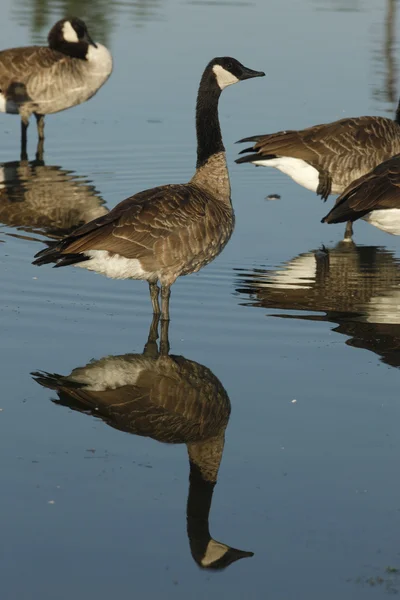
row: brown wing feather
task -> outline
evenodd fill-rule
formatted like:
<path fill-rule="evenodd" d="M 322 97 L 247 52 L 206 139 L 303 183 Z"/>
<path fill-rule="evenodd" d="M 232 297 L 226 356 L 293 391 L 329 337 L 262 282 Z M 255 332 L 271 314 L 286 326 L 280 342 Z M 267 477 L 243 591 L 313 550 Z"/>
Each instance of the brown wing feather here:
<path fill-rule="evenodd" d="M 326 124 L 317 125 L 303 130 L 295 131 L 283 131 L 253 138 L 256 142 L 254 146 L 246 151 L 258 153 L 236 161 L 241 162 L 255 160 L 264 157 L 283 156 L 301 159 L 307 162 L 319 170 L 325 170 L 330 173 L 336 186 L 346 185 L 356 177 L 368 171 L 378 164 L 400 151 L 400 127 L 396 122 L 389 119 L 378 117 L 363 116 L 356 118 L 348 118 Z M 242 141 L 250 141 L 251 138 Z"/>
<path fill-rule="evenodd" d="M 9 49 L 0 52 L 0 89 L 6 94 L 12 84 L 19 83 L 27 85 L 27 84 L 33 72 L 36 77 L 39 72 L 53 67 L 57 63 L 70 59 L 61 53 L 46 47 L 32 46 L 30 47 L 24 47 Z M 12 96 L 12 89 L 10 91 Z"/>
<path fill-rule="evenodd" d="M 334 207 L 323 220 L 323 222 L 331 223 L 342 222 L 349 220 L 355 220 L 374 210 L 381 209 L 400 208 L 400 153 L 382 163 L 370 172 L 351 183 L 346 189 L 338 198 Z"/>

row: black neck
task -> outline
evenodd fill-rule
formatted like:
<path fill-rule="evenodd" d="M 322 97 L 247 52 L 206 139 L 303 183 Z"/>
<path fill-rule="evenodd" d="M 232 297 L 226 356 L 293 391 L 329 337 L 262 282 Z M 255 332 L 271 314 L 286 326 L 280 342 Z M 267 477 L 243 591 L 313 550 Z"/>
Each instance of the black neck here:
<path fill-rule="evenodd" d="M 395 122 L 399 124 L 400 126 L 400 98 L 396 109 L 395 118 Z"/>
<path fill-rule="evenodd" d="M 196 113 L 197 153 L 197 160 L 196 169 L 205 164 L 212 155 L 224 151 L 218 115 L 218 103 L 221 92 L 212 69 L 208 66 L 203 75 L 200 84 L 197 98 Z"/>
<path fill-rule="evenodd" d="M 211 482 L 204 479 L 198 467 L 192 462 L 190 462 L 189 492 L 187 506 L 187 530 L 192 556 L 198 563 L 204 555 L 205 551 L 210 540 L 209 523 L 209 515 L 215 482 Z"/>
<path fill-rule="evenodd" d="M 57 51 L 72 58 L 76 58 L 80 59 L 85 60 L 87 55 L 89 46 L 87 42 L 82 41 L 75 43 L 68 42 L 64 40 L 55 40 L 49 39 L 49 47 L 53 50 Z"/>

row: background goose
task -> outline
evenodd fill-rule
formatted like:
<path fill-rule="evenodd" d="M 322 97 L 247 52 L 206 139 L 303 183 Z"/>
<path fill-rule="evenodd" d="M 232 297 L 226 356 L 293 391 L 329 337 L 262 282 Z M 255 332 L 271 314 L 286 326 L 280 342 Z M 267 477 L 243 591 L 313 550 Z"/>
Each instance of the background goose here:
<path fill-rule="evenodd" d="M 290 176 L 295 182 L 316 193 L 326 200 L 330 194 L 341 194 L 351 182 L 368 172 L 383 161 L 400 152 L 400 104 L 396 112 L 395 120 L 373 116 L 364 116 L 356 118 L 346 118 L 331 123 L 318 125 L 297 131 L 285 131 L 264 135 L 258 135 L 242 139 L 237 143 L 248 142 L 255 142 L 254 146 L 244 149 L 241 153 L 250 153 L 236 160 L 237 164 L 249 162 L 255 165 L 273 167 Z M 351 238 L 352 230 L 350 222 L 345 233 L 345 239 Z"/>
<path fill-rule="evenodd" d="M 351 183 L 345 191 L 338 198 L 334 207 L 321 221 L 329 224 L 347 221 L 353 222 L 361 218 L 385 232 L 395 235 L 400 235 L 400 155 L 397 155 L 379 165 L 370 172 Z"/>
<path fill-rule="evenodd" d="M 231 202 L 229 177 L 218 117 L 218 103 L 221 92 L 224 88 L 239 81 L 255 77 L 264 76 L 263 72 L 254 71 L 245 67 L 232 57 L 214 58 L 207 66 L 200 81 L 196 110 L 197 156 L 196 172 L 189 183 L 163 186 L 141 192 L 121 202 L 107 215 L 91 222 L 60 242 L 38 253 L 33 264 L 39 265 L 55 262 L 57 267 L 73 264 L 101 273 L 109 277 L 124 279 L 128 278 L 148 280 L 150 287 L 150 293 L 154 314 L 160 313 L 157 281 L 161 282 L 162 318 L 169 319 L 169 305 L 170 287 L 179 276 L 195 272 L 213 260 L 222 250 L 230 238 L 234 225 L 234 215 Z"/>
<path fill-rule="evenodd" d="M 21 114 L 21 137 L 22 153 L 26 152 L 26 133 L 30 116 L 35 113 L 37 124 L 39 139 L 44 139 L 44 115 L 61 111 L 86 101 L 92 97 L 108 79 L 112 71 L 112 56 L 103 45 L 94 43 L 89 34 L 85 23 L 76 17 L 61 19 L 53 27 L 48 36 L 48 47 L 33 46 L 8 49 L 0 52 L 0 111 L 13 114 Z"/>
<path fill-rule="evenodd" d="M 157 346 L 157 328 L 159 317 L 154 317 L 143 354 L 128 354 L 121 356 L 109 356 L 75 369 L 66 377 L 39 372 L 33 374 L 36 381 L 46 388 L 56 390 L 59 397 L 56 403 L 102 419 L 109 425 L 119 430 L 138 435 L 149 437 L 164 443 L 186 443 L 190 464 L 190 482 L 187 506 L 187 528 L 192 556 L 199 566 L 210 569 L 221 569 L 244 557 L 251 557 L 253 553 L 236 549 L 213 539 L 209 531 L 209 515 L 212 499 L 224 447 L 225 430 L 227 426 L 231 409 L 229 397 L 221 383 L 208 368 L 181 356 L 168 355 L 168 322 L 163 321 L 160 351 Z"/>
<path fill-rule="evenodd" d="M 41 161 L 12 161 L 0 164 L 0 223 L 30 232 L 37 232 L 52 237 L 59 238 L 69 233 L 81 225 L 108 212 L 100 195 L 90 181 L 58 166 L 46 165 Z"/>

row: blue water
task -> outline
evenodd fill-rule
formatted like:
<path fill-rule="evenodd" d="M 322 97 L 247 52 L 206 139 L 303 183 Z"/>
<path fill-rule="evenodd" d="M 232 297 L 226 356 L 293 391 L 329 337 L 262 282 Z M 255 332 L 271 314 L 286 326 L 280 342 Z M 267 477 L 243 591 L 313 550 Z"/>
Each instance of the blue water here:
<path fill-rule="evenodd" d="M 277 171 L 233 163 L 239 149 L 233 142 L 247 135 L 304 126 L 362 114 L 392 115 L 397 103 L 397 38 L 388 55 L 385 21 L 390 1 L 364 0 L 194 1 L 178 0 L 123 2 L 64 3 L 23 1 L 3 3 L 0 30 L 2 48 L 44 42 L 49 28 L 59 16 L 79 11 L 97 40 L 108 44 L 116 65 L 110 80 L 90 102 L 46 119 L 45 165 L 59 171 L 58 185 L 32 168 L 21 172 L 3 165 L 19 159 L 19 120 L 0 114 L 2 181 L 0 192 L 1 345 L 0 454 L 2 489 L 0 496 L 0 593 L 3 600 L 142 598 L 261 598 L 321 600 L 380 598 L 400 590 L 399 567 L 400 486 L 397 476 L 399 450 L 400 282 L 399 241 L 362 222 L 355 225 L 355 246 L 340 246 L 344 227 L 319 224 L 330 206 Z M 215 55 L 233 55 L 252 69 L 264 69 L 268 77 L 231 87 L 221 96 L 220 118 L 229 163 L 236 220 L 235 234 L 221 255 L 200 273 L 178 280 L 171 291 L 170 352 L 207 367 L 226 389 L 231 405 L 223 455 L 210 512 L 210 533 L 217 541 L 255 553 L 219 572 L 200 568 L 192 558 L 186 528 L 189 465 L 185 444 L 167 444 L 115 429 L 100 419 L 54 403 L 58 392 L 39 386 L 30 373 L 41 371 L 63 375 L 104 357 L 143 353 L 152 315 L 145 282 L 113 281 L 72 267 L 58 270 L 30 265 L 48 231 L 32 212 L 45 209 L 45 197 L 63 205 L 82 186 L 91 204 L 109 209 L 125 197 L 148 187 L 190 179 L 195 163 L 194 104 L 200 76 L 206 63 Z M 11 198 L 24 206 L 13 219 L 2 210 Z M 34 159 L 36 134 L 33 122 L 28 133 L 30 160 Z M 280 200 L 266 201 L 269 194 L 279 194 Z"/>

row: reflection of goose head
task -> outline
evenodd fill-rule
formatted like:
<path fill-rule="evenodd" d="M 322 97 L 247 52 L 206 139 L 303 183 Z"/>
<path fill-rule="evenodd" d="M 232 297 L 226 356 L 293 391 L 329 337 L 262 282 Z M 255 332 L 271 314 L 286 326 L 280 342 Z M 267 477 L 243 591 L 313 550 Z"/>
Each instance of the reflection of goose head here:
<path fill-rule="evenodd" d="M 24 160 L 0 163 L 0 222 L 6 225 L 32 232 L 36 231 L 54 237 L 59 237 L 64 235 L 85 223 L 108 212 L 103 200 L 91 182 L 71 171 L 65 170 L 58 166 L 48 166 L 38 160 L 30 162 Z"/>
<path fill-rule="evenodd" d="M 163 321 L 160 350 L 157 345 L 158 321 L 155 317 L 150 330 L 149 339 L 142 354 L 128 354 L 121 356 L 109 356 L 75 369 L 67 377 L 45 373 L 34 373 L 35 380 L 43 386 L 57 391 L 59 399 L 54 402 L 102 419 L 109 425 L 119 430 L 152 438 L 163 443 L 186 443 L 190 462 L 190 483 L 187 510 L 188 535 L 193 558 L 203 568 L 220 569 L 243 557 L 252 556 L 252 553 L 234 549 L 211 538 L 209 530 L 209 512 L 224 447 L 225 430 L 230 416 L 230 403 L 228 395 L 220 382 L 208 368 L 181 356 L 168 355 L 168 323 Z"/>
<path fill-rule="evenodd" d="M 294 315 L 282 314 L 276 316 L 333 322 L 339 325 L 335 330 L 352 338 L 345 343 L 351 346 L 369 349 L 381 356 L 384 361 L 393 366 L 400 366 L 400 260 L 385 248 L 360 246 L 348 243 L 339 243 L 337 247 L 304 253 L 286 263 L 276 270 L 264 270 L 256 269 L 252 272 L 241 272 L 237 284 L 237 291 L 251 297 L 250 305 L 274 309 L 321 312 L 326 315 Z"/>

